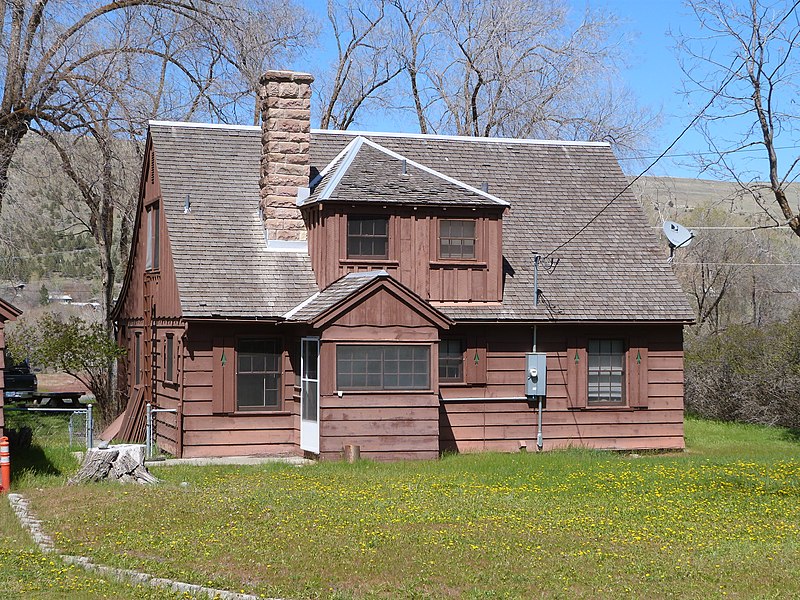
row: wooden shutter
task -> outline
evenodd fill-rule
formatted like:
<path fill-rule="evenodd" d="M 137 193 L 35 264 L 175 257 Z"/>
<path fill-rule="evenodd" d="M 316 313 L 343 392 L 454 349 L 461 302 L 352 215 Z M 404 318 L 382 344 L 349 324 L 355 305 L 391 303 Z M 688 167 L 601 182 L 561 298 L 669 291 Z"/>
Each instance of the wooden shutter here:
<path fill-rule="evenodd" d="M 568 339 L 567 344 L 567 407 L 573 409 L 577 409 L 586 407 L 588 392 L 588 370 L 587 339 L 584 337 L 573 337 Z"/>
<path fill-rule="evenodd" d="M 627 355 L 627 377 L 628 405 L 633 408 L 648 408 L 648 348 L 642 339 L 636 338 L 632 338 Z"/>
<path fill-rule="evenodd" d="M 227 414 L 235 412 L 236 407 L 235 390 L 235 380 L 236 376 L 235 365 L 234 338 L 230 337 L 215 337 L 213 341 L 212 410 L 213 414 Z"/>
<path fill-rule="evenodd" d="M 465 379 L 465 383 L 476 385 L 485 385 L 487 381 L 487 348 L 485 336 L 473 336 L 468 338 L 466 352 L 464 369 Z"/>

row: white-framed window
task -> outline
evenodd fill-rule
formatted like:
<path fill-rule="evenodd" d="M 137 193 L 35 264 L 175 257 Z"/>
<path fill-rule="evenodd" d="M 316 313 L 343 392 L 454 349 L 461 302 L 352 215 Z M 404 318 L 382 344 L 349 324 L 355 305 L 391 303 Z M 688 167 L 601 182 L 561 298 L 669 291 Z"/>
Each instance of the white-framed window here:
<path fill-rule="evenodd" d="M 589 339 L 587 347 L 588 377 L 587 384 L 588 395 L 587 400 L 587 405 L 620 404 L 625 402 L 624 392 L 625 388 L 625 342 L 620 339 Z"/>
<path fill-rule="evenodd" d="M 410 390 L 430 388 L 430 346 L 424 345 L 338 345 L 336 349 L 337 388 L 343 390 Z"/>
<path fill-rule="evenodd" d="M 281 352 L 279 340 L 275 339 L 260 339 L 242 338 L 237 341 L 236 382 L 236 410 L 279 410 L 281 406 Z"/>

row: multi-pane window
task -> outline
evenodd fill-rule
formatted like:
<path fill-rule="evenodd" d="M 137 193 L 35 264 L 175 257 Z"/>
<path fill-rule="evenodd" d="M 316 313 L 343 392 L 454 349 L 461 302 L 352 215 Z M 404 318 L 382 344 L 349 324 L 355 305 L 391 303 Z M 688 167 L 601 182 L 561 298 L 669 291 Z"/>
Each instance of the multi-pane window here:
<path fill-rule="evenodd" d="M 475 220 L 439 220 L 439 257 L 442 259 L 475 259 L 475 244 L 476 240 L 475 231 Z"/>
<path fill-rule="evenodd" d="M 337 350 L 337 385 L 338 389 L 366 390 L 429 389 L 430 375 L 430 346 L 402 345 L 381 346 L 367 345 L 338 345 Z"/>
<path fill-rule="evenodd" d="M 159 265 L 160 228 L 159 226 L 159 209 L 158 204 L 154 204 L 146 208 L 147 237 L 146 242 L 146 270 L 159 270 Z"/>
<path fill-rule="evenodd" d="M 238 410 L 261 410 L 278 409 L 280 405 L 280 364 L 281 354 L 278 341 L 270 339 L 240 339 L 237 345 L 237 383 L 236 392 Z"/>
<path fill-rule="evenodd" d="M 388 218 L 382 217 L 371 217 L 349 216 L 347 224 L 347 257 L 388 258 Z"/>
<path fill-rule="evenodd" d="M 166 334 L 165 343 L 165 354 L 164 358 L 165 362 L 165 381 L 170 382 L 175 382 L 174 374 L 175 376 L 174 361 L 174 334 Z"/>
<path fill-rule="evenodd" d="M 625 350 L 623 340 L 607 339 L 596 339 L 588 341 L 588 404 L 618 404 L 624 402 L 624 372 Z"/>
<path fill-rule="evenodd" d="M 464 378 L 463 375 L 463 365 L 464 352 L 462 340 L 456 339 L 445 339 L 440 342 L 439 349 L 439 379 L 443 382 L 462 382 Z"/>

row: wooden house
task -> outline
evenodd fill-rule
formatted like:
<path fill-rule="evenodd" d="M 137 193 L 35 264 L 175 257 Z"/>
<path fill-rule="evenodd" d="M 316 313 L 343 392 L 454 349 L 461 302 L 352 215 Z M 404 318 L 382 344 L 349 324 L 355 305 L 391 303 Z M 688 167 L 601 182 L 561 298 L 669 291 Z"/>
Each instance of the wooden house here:
<path fill-rule="evenodd" d="M 310 130 L 310 75 L 272 70 L 261 79 L 261 127 L 152 122 L 149 128 L 131 258 L 116 310 L 120 343 L 129 350 L 121 370 L 130 398 L 126 419 L 133 423 L 145 402 L 174 411 L 158 413 L 157 442 L 162 449 L 179 456 L 307 454 L 336 459 L 346 444 L 359 445 L 363 456 L 380 460 L 438 457 L 442 451 L 516 450 L 535 446 L 539 397 L 526 395 L 526 353 L 546 354 L 546 392 L 541 423 L 544 449 L 575 446 L 616 449 L 683 448 L 683 327 L 694 318 L 683 292 L 607 144 L 572 142 Z"/>
<path fill-rule="evenodd" d="M 0 435 L 4 435 L 4 413 L 3 409 L 4 401 L 4 393 L 5 389 L 3 371 L 5 367 L 5 323 L 9 321 L 13 321 L 22 314 L 22 311 L 6 301 L 0 298 Z"/>

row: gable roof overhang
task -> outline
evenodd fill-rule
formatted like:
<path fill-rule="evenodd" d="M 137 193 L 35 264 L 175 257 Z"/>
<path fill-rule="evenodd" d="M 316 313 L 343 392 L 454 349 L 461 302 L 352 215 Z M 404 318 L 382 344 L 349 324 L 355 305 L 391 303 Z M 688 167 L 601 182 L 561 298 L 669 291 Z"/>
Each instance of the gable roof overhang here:
<path fill-rule="evenodd" d="M 306 322 L 316 329 L 324 328 L 357 306 L 365 299 L 382 290 L 394 296 L 435 327 L 447 330 L 454 324 L 452 320 L 384 271 L 373 271 L 364 273 L 349 273 L 332 284 L 322 291 L 314 295 L 283 316 L 288 321 Z"/>
<path fill-rule="evenodd" d="M 134 266 L 134 256 L 138 241 L 142 208 L 146 183 L 146 174 L 150 167 L 150 161 L 155 161 L 154 151 L 151 151 L 153 146 L 152 138 L 149 129 L 148 130 L 143 157 L 144 155 L 139 182 L 139 187 L 134 220 L 128 253 L 125 276 L 119 293 L 111 312 L 111 318 L 113 322 L 118 319 L 131 284 Z"/>
<path fill-rule="evenodd" d="M 16 320 L 17 317 L 21 315 L 23 311 L 1 298 L 0 299 L 0 322 L 11 321 Z"/>

